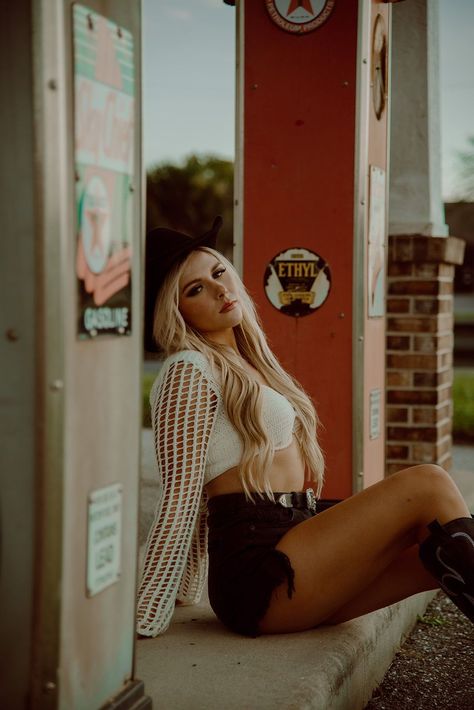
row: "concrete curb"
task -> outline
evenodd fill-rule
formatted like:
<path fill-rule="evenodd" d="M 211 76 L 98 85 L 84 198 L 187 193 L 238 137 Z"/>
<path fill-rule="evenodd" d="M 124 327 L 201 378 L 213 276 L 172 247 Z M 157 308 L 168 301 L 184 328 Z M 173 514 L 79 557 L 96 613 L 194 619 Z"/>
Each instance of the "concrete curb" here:
<path fill-rule="evenodd" d="M 417 614 L 422 614 L 434 594 L 422 594 L 367 616 L 333 627 L 321 627 L 309 632 L 260 637 L 256 639 L 243 638 L 228 631 L 217 621 L 206 602 L 194 607 L 177 608 L 174 620 L 167 633 L 155 639 L 144 639 L 137 642 L 137 677 L 144 681 L 147 695 L 153 699 L 161 710 L 359 710 L 365 706 L 377 684 L 381 681 L 397 649 L 416 621 Z"/>

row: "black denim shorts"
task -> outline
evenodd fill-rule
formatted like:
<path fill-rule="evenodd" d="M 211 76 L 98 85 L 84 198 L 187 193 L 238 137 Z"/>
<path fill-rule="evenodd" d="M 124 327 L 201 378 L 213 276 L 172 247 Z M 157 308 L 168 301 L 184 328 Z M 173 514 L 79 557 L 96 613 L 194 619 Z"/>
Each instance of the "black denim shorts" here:
<path fill-rule="evenodd" d="M 274 547 L 285 533 L 294 526 L 312 517 L 315 513 L 304 504 L 290 507 L 254 496 L 255 502 L 247 501 L 243 492 L 212 497 L 208 502 L 209 591 L 210 604 L 217 617 L 230 629 L 241 634 L 254 637 L 259 635 L 259 622 L 263 617 L 268 607 L 273 590 L 284 582 L 290 599 L 294 588 L 294 573 L 289 558 Z M 276 501 L 283 494 L 274 492 Z"/>

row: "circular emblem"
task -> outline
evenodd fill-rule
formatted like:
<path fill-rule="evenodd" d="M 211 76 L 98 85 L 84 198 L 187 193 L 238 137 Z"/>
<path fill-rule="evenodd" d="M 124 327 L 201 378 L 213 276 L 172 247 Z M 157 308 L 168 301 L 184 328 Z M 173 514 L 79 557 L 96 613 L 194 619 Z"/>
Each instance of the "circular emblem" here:
<path fill-rule="evenodd" d="M 280 253 L 271 260 L 266 269 L 264 279 L 264 287 L 267 298 L 279 311 L 289 316 L 298 317 L 309 315 L 320 307 L 326 301 L 331 285 L 331 276 L 328 264 L 321 256 L 304 248 L 294 247 Z"/>
<path fill-rule="evenodd" d="M 301 34 L 309 32 L 315 29 L 324 23 L 334 8 L 335 0 L 265 0 L 266 7 L 273 21 L 283 29 L 289 32 Z"/>

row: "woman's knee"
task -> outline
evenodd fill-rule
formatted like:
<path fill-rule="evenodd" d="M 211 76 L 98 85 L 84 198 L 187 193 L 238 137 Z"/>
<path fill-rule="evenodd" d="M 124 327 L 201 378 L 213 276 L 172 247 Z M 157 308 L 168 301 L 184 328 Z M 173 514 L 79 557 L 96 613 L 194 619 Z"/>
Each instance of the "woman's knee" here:
<path fill-rule="evenodd" d="M 440 466 L 435 464 L 419 464 L 403 470 L 399 473 L 408 494 L 421 494 L 424 498 L 446 493 L 453 485 L 452 480 L 448 473 Z"/>

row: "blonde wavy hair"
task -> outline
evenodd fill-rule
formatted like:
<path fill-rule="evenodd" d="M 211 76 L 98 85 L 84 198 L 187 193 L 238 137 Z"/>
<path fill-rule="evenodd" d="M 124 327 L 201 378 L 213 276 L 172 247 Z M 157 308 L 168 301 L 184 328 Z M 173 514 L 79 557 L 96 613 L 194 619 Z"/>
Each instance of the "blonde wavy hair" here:
<path fill-rule="evenodd" d="M 186 265 L 187 259 L 171 269 L 159 291 L 155 307 L 153 325 L 153 336 L 165 357 L 185 349 L 200 351 L 208 360 L 214 373 L 221 380 L 223 400 L 229 419 L 241 436 L 243 443 L 243 456 L 240 466 L 240 479 L 247 498 L 252 499 L 252 493 L 273 497 L 268 474 L 274 455 L 274 447 L 265 428 L 262 413 L 262 390 L 260 385 L 251 378 L 241 363 L 237 354 L 227 346 L 212 342 L 186 323 L 179 310 L 179 282 Z M 242 322 L 233 328 L 240 355 L 258 371 L 269 385 L 284 396 L 292 405 L 296 413 L 296 423 L 295 436 L 299 444 L 306 470 L 306 479 L 316 485 L 317 495 L 320 495 L 324 472 L 324 459 L 316 437 L 318 418 L 312 402 L 301 386 L 284 370 L 269 347 L 253 302 L 232 264 L 220 253 L 208 247 L 198 249 L 216 257 L 234 277 L 238 286 L 238 296 L 243 315 Z"/>

